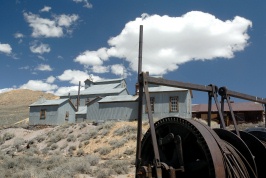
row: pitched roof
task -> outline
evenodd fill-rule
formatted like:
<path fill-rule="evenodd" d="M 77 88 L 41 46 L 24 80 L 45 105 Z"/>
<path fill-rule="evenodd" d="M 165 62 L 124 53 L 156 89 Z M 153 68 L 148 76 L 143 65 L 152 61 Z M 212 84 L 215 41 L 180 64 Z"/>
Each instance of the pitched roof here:
<path fill-rule="evenodd" d="M 137 96 L 127 95 L 120 95 L 118 96 L 107 96 L 100 100 L 99 103 L 116 102 L 120 102 L 131 101 L 135 101 L 137 100 L 139 96 L 135 95 Z"/>
<path fill-rule="evenodd" d="M 40 100 L 39 100 L 30 105 L 31 106 L 42 106 L 55 105 L 59 105 L 63 103 L 69 99 L 62 99 L 50 100 L 42 99 Z"/>
<path fill-rule="evenodd" d="M 233 111 L 264 111 L 262 104 L 254 102 L 241 102 L 239 103 L 231 103 L 231 104 Z M 208 110 L 208 104 L 197 104 L 192 106 L 192 112 L 207 112 Z M 212 111 L 217 112 L 217 108 L 215 104 L 213 104 L 211 109 Z M 224 111 L 229 111 L 229 108 L 227 103 L 225 103 L 224 106 Z"/>
<path fill-rule="evenodd" d="M 119 83 L 115 83 L 113 84 L 108 84 L 98 85 L 94 85 L 84 90 L 80 91 L 80 95 L 92 95 L 109 94 L 118 94 L 125 90 L 127 91 L 126 88 L 115 88 L 119 86 Z M 77 95 L 79 93 L 76 91 L 74 92 L 70 92 L 70 95 L 73 96 Z M 68 96 L 69 94 L 67 93 L 62 95 L 60 96 Z"/>
<path fill-rule="evenodd" d="M 110 82 L 121 82 L 121 81 L 125 79 L 123 78 L 119 78 L 117 79 L 109 79 L 101 80 L 93 82 L 95 84 L 103 83 Z M 87 78 L 87 80 L 88 80 L 88 79 Z"/>

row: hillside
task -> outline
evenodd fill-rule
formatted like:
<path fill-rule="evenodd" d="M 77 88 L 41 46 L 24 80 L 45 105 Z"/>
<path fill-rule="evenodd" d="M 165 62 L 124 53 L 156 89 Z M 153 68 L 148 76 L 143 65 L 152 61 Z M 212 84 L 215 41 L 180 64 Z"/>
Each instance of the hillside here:
<path fill-rule="evenodd" d="M 41 97 L 45 97 L 47 99 L 54 99 L 58 98 L 58 97 L 52 94 L 39 91 L 34 91 L 26 89 L 16 89 L 18 90 L 14 90 L 0 94 L 0 126 L 4 126 L 15 123 L 19 121 L 29 117 L 29 108 L 28 106 L 36 101 Z"/>

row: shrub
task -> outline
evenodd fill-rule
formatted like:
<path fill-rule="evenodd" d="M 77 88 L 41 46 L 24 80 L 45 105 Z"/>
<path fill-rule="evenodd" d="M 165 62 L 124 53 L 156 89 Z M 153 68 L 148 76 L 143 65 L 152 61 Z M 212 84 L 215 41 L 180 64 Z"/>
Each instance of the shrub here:
<path fill-rule="evenodd" d="M 88 139 L 87 141 L 84 142 L 84 145 L 88 145 L 90 143 Z"/>
<path fill-rule="evenodd" d="M 82 174 L 92 174 L 92 169 L 90 168 L 90 164 L 82 159 L 76 159 L 78 160 L 73 159 L 75 160 L 71 162 L 75 162 L 71 164 L 73 164 L 73 172 L 74 170 L 77 175 L 77 173 Z"/>
<path fill-rule="evenodd" d="M 48 159 L 43 162 L 42 167 L 42 168 L 46 168 L 47 170 L 51 170 L 56 168 L 57 167 L 61 166 L 66 160 L 67 159 L 62 156 L 56 155 L 53 156 L 49 157 Z"/>
<path fill-rule="evenodd" d="M 111 148 L 118 148 L 124 145 L 127 141 L 126 139 L 122 139 L 120 140 L 112 140 L 108 143 L 113 147 Z"/>
<path fill-rule="evenodd" d="M 127 174 L 129 170 L 128 165 L 127 167 L 128 163 L 128 162 L 121 160 L 113 160 L 111 164 L 111 168 L 118 174 Z"/>
<path fill-rule="evenodd" d="M 114 126 L 115 122 L 113 121 L 108 121 L 106 122 L 101 126 L 105 129 L 109 129 L 108 130 L 112 128 Z"/>
<path fill-rule="evenodd" d="M 56 134 L 52 136 L 51 137 L 48 141 L 48 142 L 55 143 L 56 143 L 62 139 L 66 138 L 65 137 L 63 134 L 59 133 Z"/>
<path fill-rule="evenodd" d="M 99 131 L 99 134 L 105 136 L 108 134 L 109 134 L 110 130 L 106 129 L 102 129 L 100 133 Z"/>
<path fill-rule="evenodd" d="M 45 136 L 40 135 L 34 138 L 36 139 L 34 140 L 38 140 L 36 141 L 40 143 L 45 140 Z"/>
<path fill-rule="evenodd" d="M 6 141 L 12 139 L 15 135 L 12 133 L 8 133 L 8 132 L 3 135 L 3 140 Z"/>
<path fill-rule="evenodd" d="M 69 151 L 73 151 L 76 150 L 76 146 L 70 146 L 69 149 Z"/>
<path fill-rule="evenodd" d="M 54 150 L 58 148 L 58 146 L 55 142 L 54 144 L 52 144 L 50 148 L 52 149 L 50 150 Z"/>
<path fill-rule="evenodd" d="M 137 138 L 137 134 L 135 133 L 131 133 L 125 137 L 127 138 L 125 139 L 130 140 L 136 140 Z"/>
<path fill-rule="evenodd" d="M 60 147 L 60 151 L 61 150 L 65 149 L 68 145 L 69 144 L 65 143 Z"/>
<path fill-rule="evenodd" d="M 89 162 L 91 166 L 94 166 L 98 164 L 99 162 L 99 157 L 95 155 L 87 155 L 86 158 L 88 162 Z"/>
<path fill-rule="evenodd" d="M 42 154 L 47 155 L 50 149 L 47 147 L 46 147 L 42 149 L 41 152 Z"/>
<path fill-rule="evenodd" d="M 123 135 L 127 133 L 128 133 L 128 134 L 133 132 L 136 133 L 137 129 L 136 127 L 130 126 L 126 126 L 124 127 L 118 128 L 118 129 L 114 131 L 114 135 L 122 136 Z"/>
<path fill-rule="evenodd" d="M 97 178 L 106 178 L 110 177 L 110 174 L 105 170 L 100 170 L 102 171 L 97 171 Z"/>
<path fill-rule="evenodd" d="M 112 149 L 110 148 L 112 147 L 101 147 L 103 148 L 99 148 L 98 151 L 100 155 L 106 155 L 110 153 Z"/>
<path fill-rule="evenodd" d="M 83 122 L 83 123 L 80 124 L 80 128 L 78 129 L 82 129 L 86 127 L 87 125 L 87 124 Z"/>
<path fill-rule="evenodd" d="M 83 156 L 85 155 L 85 151 L 84 153 L 83 149 L 79 149 L 76 154 L 78 155 L 76 156 L 80 156 L 78 157 Z"/>
<path fill-rule="evenodd" d="M 0 136 L 0 145 L 1 145 L 5 142 L 4 138 Z"/>
<path fill-rule="evenodd" d="M 82 148 L 83 144 L 81 143 L 80 142 L 78 147 L 81 148 Z"/>
<path fill-rule="evenodd" d="M 67 140 L 68 142 L 72 142 L 70 141 L 75 142 L 76 140 L 76 139 L 75 135 L 71 134 L 73 135 L 68 135 Z"/>
<path fill-rule="evenodd" d="M 124 152 L 124 154 L 129 155 L 131 155 L 135 153 L 135 149 L 126 149 Z"/>
<path fill-rule="evenodd" d="M 16 149 L 20 149 L 18 148 L 25 143 L 25 140 L 21 138 L 15 138 L 14 143 L 13 141 L 13 145 Z"/>

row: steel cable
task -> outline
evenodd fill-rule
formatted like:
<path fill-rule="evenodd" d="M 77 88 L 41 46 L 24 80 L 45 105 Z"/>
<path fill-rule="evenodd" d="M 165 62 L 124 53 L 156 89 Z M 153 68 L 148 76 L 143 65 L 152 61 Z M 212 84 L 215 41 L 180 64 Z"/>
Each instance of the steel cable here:
<path fill-rule="evenodd" d="M 223 156 L 224 154 L 225 167 L 228 178 L 257 178 L 257 174 L 256 173 L 245 158 L 234 146 L 229 143 L 225 141 L 224 140 L 225 145 L 230 153 L 229 154 L 224 153 Z M 252 174 L 251 176 L 248 170 L 249 169 L 250 169 Z M 248 167 L 248 168 L 246 167 L 247 165 Z"/>

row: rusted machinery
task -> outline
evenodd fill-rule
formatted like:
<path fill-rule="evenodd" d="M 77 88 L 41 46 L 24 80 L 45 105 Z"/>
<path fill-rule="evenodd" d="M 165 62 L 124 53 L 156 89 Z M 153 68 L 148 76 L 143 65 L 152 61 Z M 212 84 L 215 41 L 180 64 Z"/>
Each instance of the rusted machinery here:
<path fill-rule="evenodd" d="M 136 177 L 146 178 L 153 177 L 169 177 L 173 178 L 178 177 L 184 178 L 191 177 L 205 177 L 222 178 L 226 177 L 253 178 L 266 178 L 266 172 L 264 164 L 266 158 L 266 148 L 264 144 L 266 136 L 265 128 L 255 129 L 250 129 L 246 131 L 239 131 L 231 108 L 232 117 L 235 125 L 235 130 L 231 131 L 226 130 L 225 124 L 223 118 L 223 106 L 225 99 L 231 109 L 229 95 L 258 102 L 265 104 L 265 99 L 230 91 L 223 87 L 219 89 L 213 85 L 206 86 L 167 80 L 159 78 L 154 78 L 145 73 L 140 73 L 139 105 L 142 106 L 142 96 L 144 93 L 147 102 L 148 114 L 150 129 L 146 132 L 141 141 L 141 121 L 142 123 L 141 115 L 142 111 L 139 111 L 138 138 L 136 164 Z M 212 129 L 208 126 L 191 119 L 185 119 L 177 117 L 171 117 L 163 118 L 154 124 L 153 120 L 149 98 L 148 83 L 190 89 L 208 92 L 209 100 L 209 107 L 211 104 L 212 98 L 214 98 L 220 117 L 220 129 Z M 221 107 L 217 100 L 218 92 L 222 98 Z M 209 113 L 209 123 L 210 125 L 210 111 Z"/>
<path fill-rule="evenodd" d="M 139 72 L 139 100 L 137 144 L 136 157 L 136 178 L 194 178 L 198 177 L 211 178 L 266 178 L 266 171 L 264 163 L 266 159 L 266 146 L 265 148 L 266 133 L 265 128 L 253 129 L 249 129 L 245 131 L 238 130 L 236 120 L 230 102 L 230 97 L 234 97 L 266 104 L 266 99 L 256 97 L 228 90 L 224 87 L 219 88 L 214 85 L 207 86 L 168 80 L 160 78 L 149 77 L 148 73 Z M 155 84 L 183 88 L 200 91 L 208 93 L 209 101 L 208 126 L 194 120 L 177 117 L 169 117 L 163 118 L 154 123 L 151 108 L 148 84 Z M 220 129 L 211 129 L 210 125 L 211 115 L 211 106 L 213 98 L 214 99 L 220 118 Z M 142 138 L 142 105 L 144 95 L 146 100 L 149 124 L 150 128 Z M 226 100 L 230 110 L 235 129 L 230 131 L 226 129 L 224 121 L 223 114 L 225 100 Z M 142 64 L 141 47 L 140 47 L 139 58 L 139 71 L 142 71 L 141 62 Z M 221 103 L 218 102 L 218 93 L 221 97 Z M 140 46 L 142 46 L 142 35 L 140 35 Z"/>

